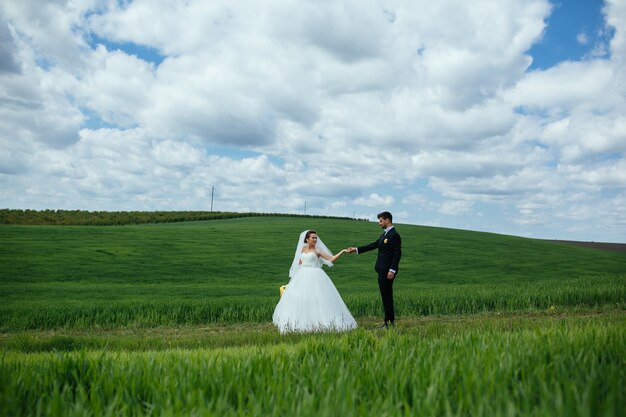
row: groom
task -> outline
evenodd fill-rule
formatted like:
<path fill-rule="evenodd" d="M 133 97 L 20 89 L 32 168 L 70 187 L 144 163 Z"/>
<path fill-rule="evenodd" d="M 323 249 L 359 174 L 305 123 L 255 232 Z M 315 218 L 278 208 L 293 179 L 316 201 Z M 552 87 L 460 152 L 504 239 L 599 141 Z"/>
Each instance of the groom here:
<path fill-rule="evenodd" d="M 393 297 L 393 283 L 398 271 L 398 268 L 402 253 L 401 248 L 401 239 L 400 235 L 396 230 L 392 222 L 392 214 L 387 211 L 385 211 L 377 215 L 380 227 L 384 230 L 382 235 L 375 241 L 367 245 L 356 247 L 352 247 L 348 249 L 349 254 L 355 252 L 358 254 L 364 253 L 374 249 L 378 249 L 378 254 L 375 266 L 375 270 L 378 275 L 378 282 L 384 309 L 384 323 L 382 327 L 388 328 L 389 325 L 394 326 L 395 319 Z"/>

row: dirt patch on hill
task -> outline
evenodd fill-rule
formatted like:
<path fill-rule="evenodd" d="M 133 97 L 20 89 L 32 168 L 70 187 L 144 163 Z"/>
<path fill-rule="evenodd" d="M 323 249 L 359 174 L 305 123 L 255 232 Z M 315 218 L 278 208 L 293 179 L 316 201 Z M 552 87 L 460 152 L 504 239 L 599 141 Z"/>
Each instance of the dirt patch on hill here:
<path fill-rule="evenodd" d="M 579 246 L 592 248 L 601 250 L 605 250 L 617 252 L 626 252 L 626 244 L 622 243 L 617 243 L 595 242 L 574 241 L 562 240 L 550 240 L 551 242 Z"/>

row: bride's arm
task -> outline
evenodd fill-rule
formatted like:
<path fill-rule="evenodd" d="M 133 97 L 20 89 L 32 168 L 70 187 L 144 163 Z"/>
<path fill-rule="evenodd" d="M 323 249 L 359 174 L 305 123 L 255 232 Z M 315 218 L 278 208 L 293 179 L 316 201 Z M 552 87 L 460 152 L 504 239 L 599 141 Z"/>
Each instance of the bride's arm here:
<path fill-rule="evenodd" d="M 334 262 L 340 258 L 343 254 L 347 252 L 347 251 L 345 248 L 338 253 L 333 256 L 330 256 L 321 252 L 318 252 L 318 255 L 329 261 Z"/>
<path fill-rule="evenodd" d="M 302 263 L 302 259 L 299 259 L 298 264 L 299 267 Z M 304 253 L 304 246 L 301 251 L 301 254 Z"/>

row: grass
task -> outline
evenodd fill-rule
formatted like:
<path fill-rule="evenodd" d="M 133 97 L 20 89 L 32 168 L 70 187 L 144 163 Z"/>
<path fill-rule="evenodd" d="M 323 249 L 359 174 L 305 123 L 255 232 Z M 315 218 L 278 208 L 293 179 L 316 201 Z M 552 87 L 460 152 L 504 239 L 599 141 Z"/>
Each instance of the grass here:
<path fill-rule="evenodd" d="M 626 406 L 626 255 L 509 236 L 397 224 L 403 239 L 403 257 L 395 288 L 398 323 L 394 332 L 375 331 L 382 312 L 373 269 L 375 254 L 345 256 L 328 272 L 359 323 L 358 330 L 344 334 L 293 334 L 281 336 L 270 322 L 280 286 L 285 283 L 297 237 L 302 230 L 314 227 L 332 250 L 375 240 L 379 231 L 375 224 L 337 219 L 251 217 L 232 220 L 106 227 L 0 225 L 0 412 L 0 416 L 324 416 L 621 416 Z"/>
<path fill-rule="evenodd" d="M 397 416 L 410 415 L 443 416 L 469 415 L 476 416 L 619 416 L 626 405 L 625 370 L 626 330 L 624 314 L 607 313 L 588 316 L 476 317 L 420 321 L 388 333 L 362 329 L 346 334 L 321 334 L 295 335 L 277 340 L 276 332 L 260 329 L 243 330 L 254 343 L 227 347 L 197 347 L 192 336 L 178 346 L 149 348 L 159 338 L 158 331 L 143 339 L 144 346 L 121 346 L 71 349 L 25 353 L 23 349 L 5 348 L 0 354 L 0 415 L 135 416 L 211 415 L 228 416 L 244 415 L 273 416 L 288 415 Z M 124 344 L 137 337 L 119 334 L 113 337 Z M 211 332 L 207 329 L 188 329 L 193 334 Z M 213 338 L 205 334 L 202 338 L 207 342 Z"/>
<path fill-rule="evenodd" d="M 277 301 L 278 287 L 288 281 L 287 273 L 299 231 L 314 227 L 332 250 L 367 243 L 377 237 L 379 230 L 375 224 L 348 220 L 260 217 L 214 221 L 150 225 L 93 227 L 85 226 L 28 226 L 0 225 L 0 297 L 4 300 L 0 310 L 0 330 L 47 329 L 63 327 L 120 326 L 143 327 L 216 323 L 267 322 Z M 441 314 L 472 314 L 488 311 L 521 311 L 546 308 L 551 305 L 573 308 L 623 305 L 626 300 L 626 254 L 600 251 L 502 235 L 407 225 L 397 225 L 403 237 L 403 257 L 395 286 L 398 314 L 407 316 Z M 356 318 L 379 316 L 381 309 L 373 269 L 375 254 L 345 255 L 328 272 Z"/>

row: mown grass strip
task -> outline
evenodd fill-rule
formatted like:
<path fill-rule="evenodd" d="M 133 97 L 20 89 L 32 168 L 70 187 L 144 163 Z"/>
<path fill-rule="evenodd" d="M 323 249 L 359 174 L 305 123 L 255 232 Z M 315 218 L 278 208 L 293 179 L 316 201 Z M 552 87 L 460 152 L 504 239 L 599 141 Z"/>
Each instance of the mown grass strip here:
<path fill-rule="evenodd" d="M 64 329 L 13 331 L 0 334 L 0 350 L 27 352 L 68 351 L 84 350 L 129 351 L 181 349 L 213 349 L 245 346 L 272 345 L 287 343 L 297 343 L 312 336 L 308 334 L 280 335 L 272 323 L 260 323 L 214 324 L 197 326 L 139 327 L 106 328 L 94 327 L 84 329 L 68 328 Z M 626 311 L 622 309 L 600 310 L 567 310 L 554 308 L 541 311 L 523 313 L 487 313 L 471 315 L 410 317 L 403 317 L 398 320 L 396 331 L 403 334 L 412 334 L 421 338 L 437 337 L 446 334 L 456 334 L 473 330 L 508 332 L 575 321 L 592 323 L 597 322 L 619 323 L 625 320 Z M 372 331 L 377 329 L 381 321 L 373 317 L 358 320 L 359 329 Z M 312 337 L 337 337 L 336 333 L 316 335 Z M 385 332 L 375 332 L 379 337 Z"/>

